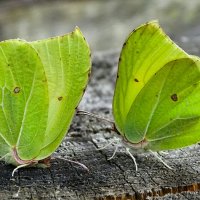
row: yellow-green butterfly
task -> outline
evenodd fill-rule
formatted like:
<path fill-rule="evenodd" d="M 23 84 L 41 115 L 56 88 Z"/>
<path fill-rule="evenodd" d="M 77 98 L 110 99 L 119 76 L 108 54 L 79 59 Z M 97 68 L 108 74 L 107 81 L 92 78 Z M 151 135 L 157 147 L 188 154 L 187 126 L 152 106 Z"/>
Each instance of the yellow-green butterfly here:
<path fill-rule="evenodd" d="M 156 21 L 151 21 L 135 29 L 129 36 L 123 46 L 119 60 L 118 70 L 113 102 L 113 112 L 115 128 L 122 137 L 125 144 L 134 149 L 147 150 L 153 153 L 157 151 L 167 150 L 179 148 L 194 144 L 200 141 L 200 61 L 198 57 L 190 56 L 175 44 L 161 29 Z M 128 149 L 127 150 L 130 156 L 135 160 Z"/>
<path fill-rule="evenodd" d="M 88 76 L 90 72 L 91 65 L 90 58 L 90 51 L 86 41 L 79 29 L 77 27 L 73 32 L 65 35 L 48 39 L 32 42 L 28 42 L 21 40 L 9 40 L 0 42 L 0 155 L 5 162 L 21 167 L 29 165 L 44 166 L 48 164 L 44 159 L 48 158 L 56 149 L 59 145 L 64 137 L 72 120 L 75 110 L 81 99 L 88 81 Z"/>

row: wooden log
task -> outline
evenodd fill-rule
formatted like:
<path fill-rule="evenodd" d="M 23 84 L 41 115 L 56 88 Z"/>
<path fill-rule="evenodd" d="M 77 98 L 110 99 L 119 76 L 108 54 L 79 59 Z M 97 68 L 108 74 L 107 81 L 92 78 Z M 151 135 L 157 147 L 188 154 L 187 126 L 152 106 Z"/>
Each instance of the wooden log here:
<path fill-rule="evenodd" d="M 200 169 L 199 164 L 200 156 L 200 147 L 198 144 L 181 150 L 169 151 L 167 155 L 161 155 L 162 159 L 174 169 L 171 170 L 167 168 L 150 153 L 135 154 L 139 170 L 135 172 L 135 166 L 131 158 L 125 151 L 124 147 L 120 146 L 115 156 L 111 161 L 107 159 L 112 156 L 115 149 L 115 145 L 111 145 L 102 150 L 96 150 L 112 141 L 116 141 L 114 132 L 111 131 L 111 124 L 86 116 L 75 116 L 68 135 L 53 156 L 51 163 L 51 167 L 47 169 L 25 168 L 18 170 L 14 177 L 10 176 L 14 167 L 0 163 L 0 199 L 51 199 L 88 200 L 92 199 L 101 200 L 136 200 L 155 199 L 159 200 L 184 199 L 200 199 Z M 89 110 L 112 120 L 111 108 L 114 85 L 117 67 L 118 52 L 114 53 L 99 54 L 94 57 L 93 70 L 87 91 L 80 106 L 80 109 Z M 79 166 L 63 160 L 56 157 L 66 158 L 78 161 L 88 166 L 89 172 Z"/>

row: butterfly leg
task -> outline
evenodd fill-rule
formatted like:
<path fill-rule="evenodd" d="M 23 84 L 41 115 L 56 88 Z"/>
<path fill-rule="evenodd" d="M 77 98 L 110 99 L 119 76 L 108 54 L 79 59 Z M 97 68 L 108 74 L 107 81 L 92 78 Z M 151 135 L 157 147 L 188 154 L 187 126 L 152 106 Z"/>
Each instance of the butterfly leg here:
<path fill-rule="evenodd" d="M 153 156 L 157 158 L 162 164 L 163 162 L 163 165 L 167 167 L 169 169 L 173 170 L 168 164 L 161 159 L 161 157 L 159 157 L 157 153 L 150 150 L 149 151 L 152 155 L 153 153 Z"/>
<path fill-rule="evenodd" d="M 27 164 L 20 165 L 15 168 L 12 172 L 12 176 L 14 176 L 15 172 L 19 169 L 27 166 L 31 164 L 29 163 L 25 163 Z"/>
<path fill-rule="evenodd" d="M 115 146 L 115 150 L 111 157 L 106 160 L 110 160 L 113 159 L 116 154 L 116 153 L 118 149 L 119 145 L 118 144 Z"/>
<path fill-rule="evenodd" d="M 138 166 L 135 158 L 131 153 L 129 148 L 126 148 L 126 151 L 128 154 L 132 159 L 135 165 L 135 169 L 137 173 L 138 170 Z"/>
<path fill-rule="evenodd" d="M 65 158 L 58 157 L 54 157 L 53 159 L 58 158 L 56 159 L 64 160 L 71 163 L 76 164 L 80 166 L 84 169 L 89 172 L 89 169 L 86 167 L 87 166 L 77 161 L 75 161 Z"/>

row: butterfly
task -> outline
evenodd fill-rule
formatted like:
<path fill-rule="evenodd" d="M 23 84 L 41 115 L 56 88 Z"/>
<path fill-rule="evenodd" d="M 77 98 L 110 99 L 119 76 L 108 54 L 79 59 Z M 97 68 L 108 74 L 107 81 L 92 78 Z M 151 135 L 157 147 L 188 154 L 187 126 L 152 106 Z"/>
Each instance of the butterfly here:
<path fill-rule="evenodd" d="M 69 127 L 77 107 L 82 97 L 88 81 L 88 77 L 91 67 L 90 54 L 90 50 L 84 37 L 78 27 L 72 32 L 62 36 L 31 42 L 27 42 L 22 40 L 9 40 L 0 42 L 0 127 L 0 156 L 5 162 L 20 167 L 33 165 L 39 167 L 47 167 L 49 163 L 48 159 L 61 143 Z"/>
<path fill-rule="evenodd" d="M 185 147 L 196 143 L 200 141 L 200 59 L 194 56 L 190 56 L 179 47 L 165 34 L 156 21 L 152 21 L 141 26 L 131 33 L 123 46 L 119 60 L 118 70 L 113 102 L 113 114 L 115 122 L 115 126 L 117 130 L 131 148 L 141 148 L 145 150 L 158 151 L 175 149 Z"/>

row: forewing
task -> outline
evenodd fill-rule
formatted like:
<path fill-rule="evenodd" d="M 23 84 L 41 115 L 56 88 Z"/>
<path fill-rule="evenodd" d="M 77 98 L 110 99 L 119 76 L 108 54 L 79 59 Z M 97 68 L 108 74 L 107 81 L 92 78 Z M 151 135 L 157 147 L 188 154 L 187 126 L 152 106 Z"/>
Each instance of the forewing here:
<path fill-rule="evenodd" d="M 179 148 L 196 143 L 200 140 L 200 68 L 200 64 L 199 60 L 186 58 L 172 61 L 167 64 L 153 76 L 143 88 L 136 98 L 127 116 L 125 124 L 125 135 L 128 140 L 133 143 L 141 142 L 136 135 L 143 135 L 143 139 L 149 144 L 146 148 L 159 151 L 158 150 Z"/>
<path fill-rule="evenodd" d="M 37 51 L 43 62 L 47 79 L 49 94 L 49 104 L 48 123 L 45 135 L 45 140 L 43 148 L 38 159 L 41 159 L 49 155 L 57 148 L 67 131 L 72 120 L 72 118 L 75 112 L 75 109 L 78 105 L 87 84 L 91 66 L 90 59 L 90 51 L 86 41 L 82 34 L 78 28 L 76 28 L 75 31 L 67 35 L 62 36 L 36 42 L 31 43 Z"/>
<path fill-rule="evenodd" d="M 11 148 L 16 148 L 18 154 L 21 159 L 26 160 L 32 159 L 38 155 L 42 146 L 44 139 L 44 134 L 47 122 L 48 100 L 47 83 L 43 82 L 46 79 L 42 63 L 35 50 L 27 42 L 18 40 L 9 40 L 0 43 L 0 115 L 0 132 L 1 140 L 0 138 L 1 148 L 5 149 L 6 147 L 5 143 Z"/>
<path fill-rule="evenodd" d="M 159 26 L 157 22 L 154 21 L 143 25 L 137 29 L 132 32 L 124 44 L 120 57 L 119 62 L 118 72 L 115 90 L 113 101 L 113 113 L 117 129 L 123 136 L 124 132 L 124 127 L 128 112 L 135 99 L 138 94 L 153 75 L 167 63 L 171 61 L 179 58 L 188 57 L 188 55 L 175 44 L 172 41 L 162 30 Z M 142 135 L 138 135 L 138 138 L 142 138 Z"/>

